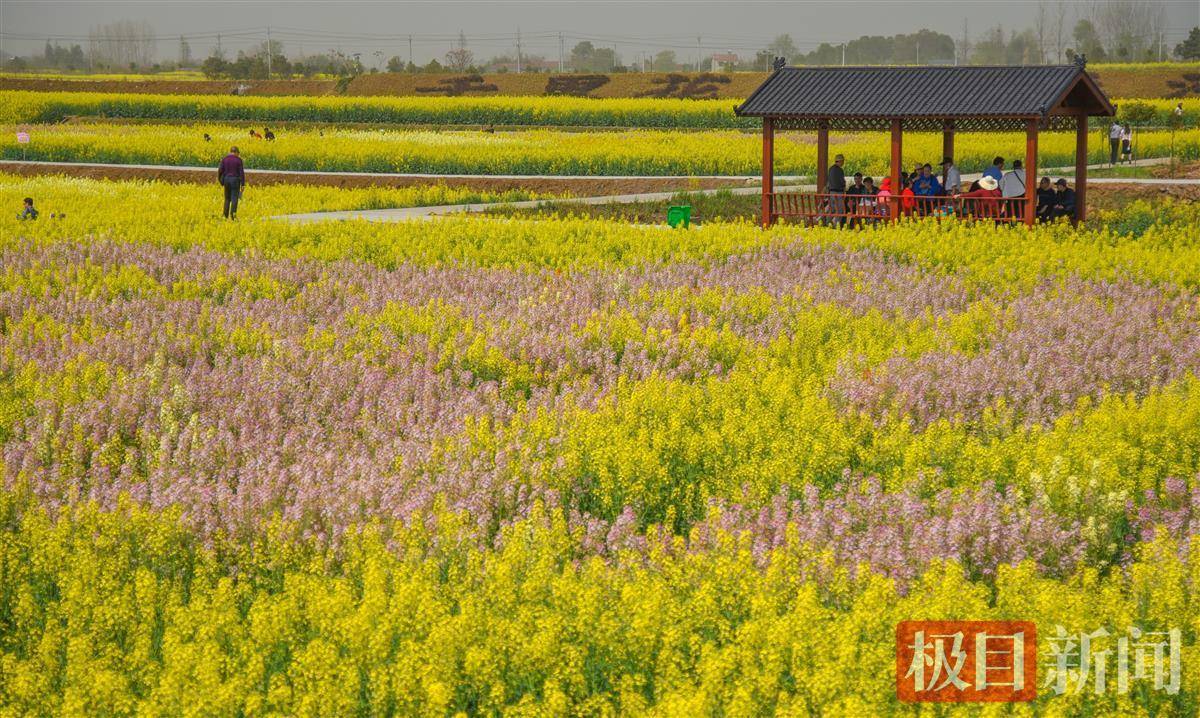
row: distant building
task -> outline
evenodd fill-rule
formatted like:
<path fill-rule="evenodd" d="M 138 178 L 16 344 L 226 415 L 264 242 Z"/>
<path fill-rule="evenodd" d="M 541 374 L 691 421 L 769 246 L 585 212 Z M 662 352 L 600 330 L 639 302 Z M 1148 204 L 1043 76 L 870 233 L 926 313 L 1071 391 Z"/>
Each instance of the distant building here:
<path fill-rule="evenodd" d="M 714 53 L 711 57 L 711 72 L 731 71 L 735 69 L 740 62 L 738 55 L 731 53 Z"/>

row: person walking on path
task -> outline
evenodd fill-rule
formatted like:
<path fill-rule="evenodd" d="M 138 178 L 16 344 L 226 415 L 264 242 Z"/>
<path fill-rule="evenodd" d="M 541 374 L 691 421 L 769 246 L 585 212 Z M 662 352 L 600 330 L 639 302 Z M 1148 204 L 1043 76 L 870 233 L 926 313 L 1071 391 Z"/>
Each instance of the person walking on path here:
<path fill-rule="evenodd" d="M 1115 165 L 1118 160 L 1122 137 L 1124 133 L 1124 128 L 1115 119 L 1109 129 L 1110 153 L 1110 164 Z"/>
<path fill-rule="evenodd" d="M 222 159 L 218 171 L 218 180 L 224 189 L 224 217 L 230 219 L 236 219 L 238 204 L 245 183 L 244 164 L 240 156 L 238 147 L 233 146 L 227 156 Z"/>
<path fill-rule="evenodd" d="M 840 227 L 845 221 L 846 192 L 847 188 L 845 174 L 843 167 L 845 160 L 844 155 L 837 154 L 833 165 L 828 168 L 827 174 L 826 191 L 830 196 L 829 201 L 830 211 L 834 216 L 833 222 Z"/>

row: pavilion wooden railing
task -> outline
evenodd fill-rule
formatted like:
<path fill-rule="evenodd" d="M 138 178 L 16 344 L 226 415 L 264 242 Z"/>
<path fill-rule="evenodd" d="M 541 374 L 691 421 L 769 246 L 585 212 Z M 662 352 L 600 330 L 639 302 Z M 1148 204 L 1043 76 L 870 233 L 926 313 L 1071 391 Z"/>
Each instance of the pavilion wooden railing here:
<path fill-rule="evenodd" d="M 1028 200 L 1024 197 L 1010 198 L 978 197 L 877 197 L 830 193 L 788 192 L 775 192 L 770 195 L 771 219 L 789 219 L 800 220 L 807 224 L 821 223 L 857 226 L 901 218 L 945 218 L 953 216 L 959 219 L 1017 223 L 1023 221 Z"/>

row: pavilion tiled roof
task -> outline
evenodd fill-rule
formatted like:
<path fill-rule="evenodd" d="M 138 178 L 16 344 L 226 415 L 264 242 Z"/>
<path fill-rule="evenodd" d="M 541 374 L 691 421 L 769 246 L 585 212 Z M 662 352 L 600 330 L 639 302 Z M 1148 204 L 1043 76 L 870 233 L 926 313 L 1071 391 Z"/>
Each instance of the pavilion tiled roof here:
<path fill-rule="evenodd" d="M 842 120 L 896 118 L 931 119 L 980 118 L 1043 118 L 1082 82 L 1086 87 L 1084 93 L 1088 114 L 1114 114 L 1114 107 L 1079 65 L 1057 66 L 937 66 L 915 67 L 784 67 L 775 72 L 735 110 L 738 115 L 749 116 L 837 118 Z"/>

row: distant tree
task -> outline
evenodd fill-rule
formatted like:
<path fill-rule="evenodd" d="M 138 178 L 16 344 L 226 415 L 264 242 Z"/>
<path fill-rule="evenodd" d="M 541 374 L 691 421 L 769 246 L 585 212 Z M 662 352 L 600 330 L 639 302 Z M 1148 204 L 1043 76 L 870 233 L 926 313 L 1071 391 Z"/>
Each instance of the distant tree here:
<path fill-rule="evenodd" d="M 581 41 L 571 50 L 570 63 L 575 71 L 588 71 L 591 67 L 595 53 L 595 46 L 589 41 Z"/>
<path fill-rule="evenodd" d="M 1094 26 L 1108 56 L 1123 60 L 1144 59 L 1155 56 L 1160 34 L 1165 25 L 1165 10 L 1162 0 L 1106 0 L 1098 5 Z"/>
<path fill-rule="evenodd" d="M 1040 50 L 1037 38 L 1032 30 L 1027 29 L 1022 32 L 1012 34 L 1005 49 L 1005 63 L 1011 65 L 1040 64 Z"/>
<path fill-rule="evenodd" d="M 596 48 L 590 41 L 582 41 L 572 49 L 570 62 L 573 69 L 578 72 L 585 72 L 602 73 L 614 71 L 620 64 L 615 52 L 612 48 Z"/>
<path fill-rule="evenodd" d="M 992 65 L 1004 64 L 1006 60 L 1007 43 L 1003 26 L 998 25 L 987 30 L 981 38 L 975 42 L 971 57 L 971 61 L 975 64 Z"/>
<path fill-rule="evenodd" d="M 678 64 L 675 52 L 671 50 L 664 50 L 659 52 L 654 56 L 652 64 L 652 70 L 659 72 L 675 72 L 678 68 Z"/>
<path fill-rule="evenodd" d="M 71 69 L 81 69 L 85 67 L 86 63 L 86 59 L 81 46 L 75 43 L 70 50 L 68 60 L 68 67 Z"/>
<path fill-rule="evenodd" d="M 392 73 L 402 73 L 405 69 L 404 62 L 397 56 L 393 56 L 388 61 L 386 67 L 387 72 Z"/>
<path fill-rule="evenodd" d="M 204 60 L 200 67 L 202 73 L 209 79 L 215 79 L 228 76 L 230 72 L 229 63 L 217 54 L 213 54 Z"/>
<path fill-rule="evenodd" d="M 613 48 L 599 48 L 594 51 L 593 57 L 591 71 L 600 73 L 613 71 L 621 67 L 619 59 Z"/>
<path fill-rule="evenodd" d="M 434 74 L 443 72 L 445 67 L 435 59 L 431 59 L 429 63 L 422 68 L 422 72 Z"/>
<path fill-rule="evenodd" d="M 179 50 L 179 58 L 178 63 L 180 67 L 186 67 L 192 65 L 192 58 L 191 49 L 189 43 L 181 35 L 180 39 Z"/>
<path fill-rule="evenodd" d="M 473 64 L 474 58 L 473 53 L 469 50 L 465 48 L 458 48 L 445 53 L 446 67 L 455 72 L 464 72 Z"/>
<path fill-rule="evenodd" d="M 951 36 L 926 29 L 921 29 L 915 33 L 894 35 L 891 39 L 890 62 L 897 64 L 949 64 L 955 61 L 955 42 Z M 857 58 L 858 52 L 855 52 L 855 62 L 871 61 Z M 853 47 L 848 47 L 848 56 L 850 51 Z M 881 47 L 879 51 L 884 51 L 885 47 Z"/>
<path fill-rule="evenodd" d="M 845 58 L 846 64 L 857 64 L 874 65 L 881 64 L 954 63 L 956 47 L 954 39 L 947 35 L 926 29 L 922 29 L 914 33 L 889 36 L 861 36 L 844 44 L 821 43 L 816 49 L 795 58 L 797 64 L 818 65 L 840 65 Z"/>
<path fill-rule="evenodd" d="M 801 53 L 791 37 L 787 34 L 783 34 L 775 37 L 773 41 L 766 48 L 772 57 L 784 57 L 789 63 L 794 61 Z"/>
<path fill-rule="evenodd" d="M 14 56 L 5 64 L 7 68 L 14 71 L 22 71 L 28 68 L 28 64 L 24 57 Z"/>
<path fill-rule="evenodd" d="M 1084 54 L 1089 61 L 1096 62 L 1103 61 L 1107 55 L 1094 24 L 1086 18 L 1082 18 L 1075 25 L 1072 33 L 1075 44 L 1073 55 Z"/>
<path fill-rule="evenodd" d="M 457 47 L 446 53 L 445 57 L 447 66 L 452 70 L 456 72 L 465 72 L 473 65 L 474 57 L 472 52 L 468 50 L 465 34 L 460 30 Z"/>
<path fill-rule="evenodd" d="M 139 23 L 129 20 L 121 20 L 93 28 L 89 32 L 89 42 L 95 57 L 102 64 L 110 64 L 116 66 L 126 66 L 149 65 L 153 63 L 157 44 L 153 27 L 144 21 Z"/>
<path fill-rule="evenodd" d="M 1157 113 L 1154 107 L 1147 103 L 1139 101 L 1133 101 L 1120 104 L 1119 110 L 1119 116 L 1121 120 L 1136 126 L 1143 126 L 1152 122 L 1156 117 Z"/>
<path fill-rule="evenodd" d="M 1200 60 L 1200 27 L 1194 27 L 1190 32 L 1187 39 L 1175 47 L 1174 54 L 1180 58 L 1186 60 Z"/>

